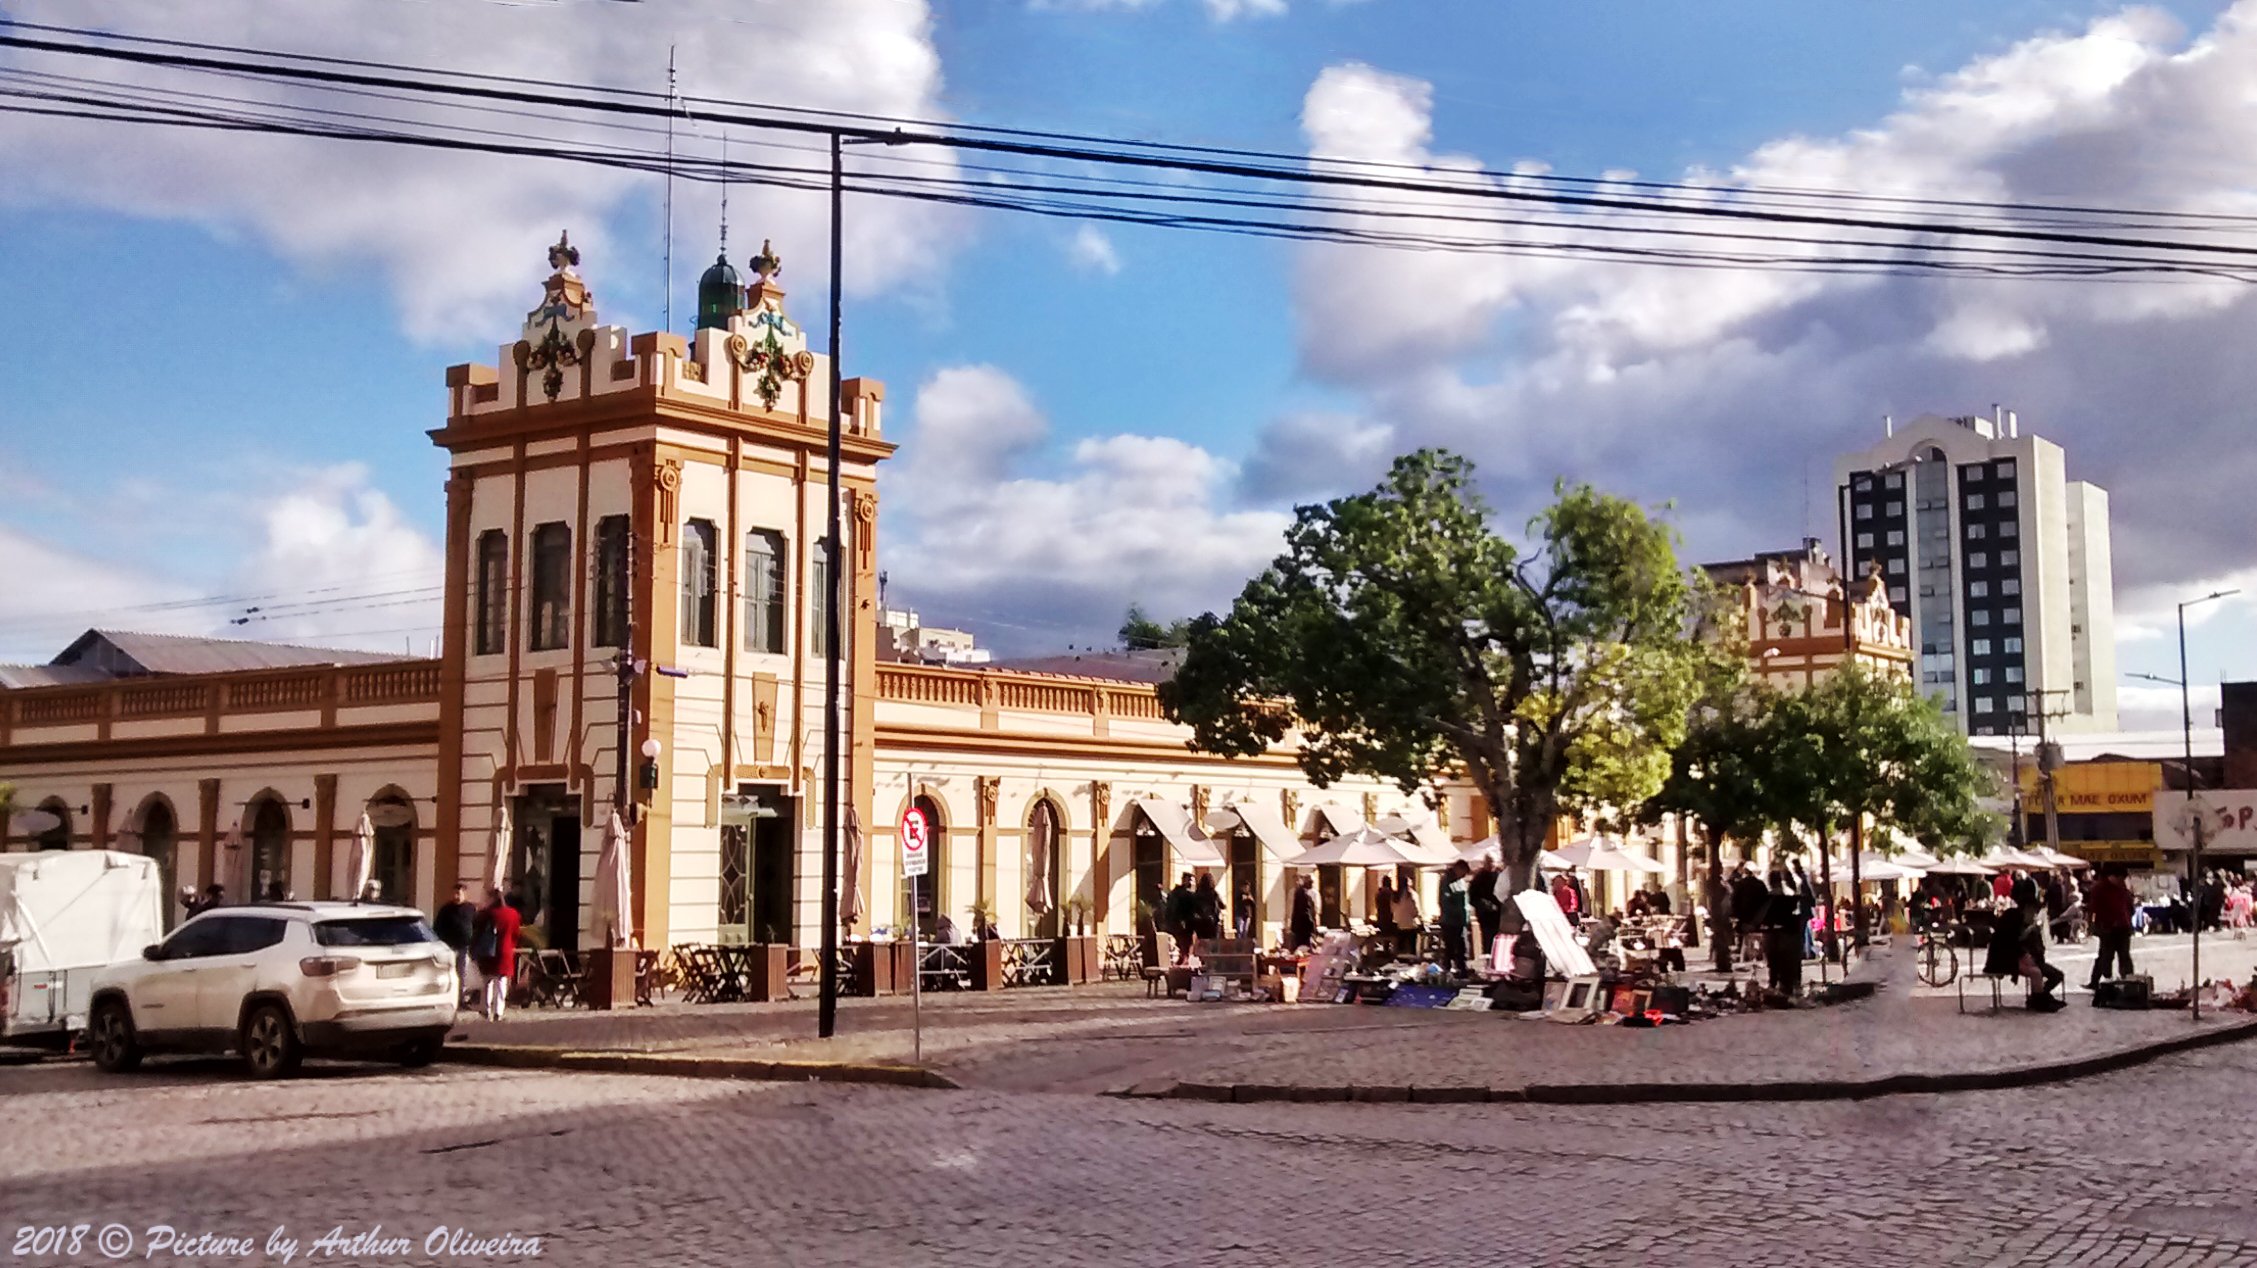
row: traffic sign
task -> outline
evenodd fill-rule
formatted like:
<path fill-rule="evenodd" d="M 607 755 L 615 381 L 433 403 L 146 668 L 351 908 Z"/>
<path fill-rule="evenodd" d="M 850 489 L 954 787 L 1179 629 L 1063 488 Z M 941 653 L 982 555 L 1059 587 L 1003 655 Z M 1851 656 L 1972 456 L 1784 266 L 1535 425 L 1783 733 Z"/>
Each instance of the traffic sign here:
<path fill-rule="evenodd" d="M 913 807 L 904 813 L 900 825 L 900 836 L 904 876 L 919 877 L 929 873 L 930 851 L 928 847 L 928 825 L 922 811 Z"/>

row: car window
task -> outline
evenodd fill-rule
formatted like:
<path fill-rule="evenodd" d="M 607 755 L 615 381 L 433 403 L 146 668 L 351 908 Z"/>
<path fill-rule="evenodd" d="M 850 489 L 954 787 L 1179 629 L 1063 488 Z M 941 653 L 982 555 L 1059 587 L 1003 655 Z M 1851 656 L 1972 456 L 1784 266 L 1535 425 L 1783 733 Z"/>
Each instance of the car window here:
<path fill-rule="evenodd" d="M 432 942 L 437 940 L 434 931 L 419 915 L 360 917 L 317 922 L 312 926 L 316 942 L 324 946 L 390 946 Z"/>
<path fill-rule="evenodd" d="M 281 919 L 268 917 L 236 916 L 228 920 L 232 927 L 227 936 L 221 954 L 244 954 L 258 951 L 280 944 L 285 933 L 287 922 Z"/>
<path fill-rule="evenodd" d="M 167 960 L 198 958 L 220 954 L 226 945 L 235 917 L 211 916 L 186 923 L 162 944 L 163 958 Z"/>

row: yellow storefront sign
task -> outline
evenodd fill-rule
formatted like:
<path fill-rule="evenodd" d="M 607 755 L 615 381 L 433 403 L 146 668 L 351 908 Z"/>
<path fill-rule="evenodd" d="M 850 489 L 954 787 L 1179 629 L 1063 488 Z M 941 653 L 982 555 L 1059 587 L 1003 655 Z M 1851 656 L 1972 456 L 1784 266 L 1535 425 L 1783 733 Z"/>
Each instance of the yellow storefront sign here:
<path fill-rule="evenodd" d="M 2096 864 L 2118 863 L 2141 868 L 2162 868 L 2165 861 L 2162 853 L 2147 841 L 2086 841 L 2064 840 L 2060 846 L 2064 852 Z"/>
<path fill-rule="evenodd" d="M 2154 795 L 2162 784 L 2162 768 L 2158 763 L 2118 761 L 2085 763 L 2061 767 L 2055 773 L 2056 806 L 2060 812 L 2074 814 L 2109 813 L 2152 813 Z M 2025 809 L 2033 813 L 2039 809 L 2041 794 L 2037 771 L 2026 765 L 2020 773 Z M 2150 848 L 2144 843 L 2117 843 L 2138 845 L 2143 849 Z M 2092 847 L 2113 843 L 2089 842 Z"/>

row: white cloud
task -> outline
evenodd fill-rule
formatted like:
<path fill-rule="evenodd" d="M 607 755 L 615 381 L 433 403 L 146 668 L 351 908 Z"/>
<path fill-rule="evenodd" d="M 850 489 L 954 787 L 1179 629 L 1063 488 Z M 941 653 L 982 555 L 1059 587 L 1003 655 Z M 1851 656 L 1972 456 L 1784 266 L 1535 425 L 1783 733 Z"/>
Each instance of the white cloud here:
<path fill-rule="evenodd" d="M 1234 465 L 1180 439 L 1123 434 L 1078 440 L 1054 477 L 1022 475 L 1048 439 L 1049 423 L 1018 383 L 992 365 L 942 369 L 920 385 L 898 467 L 881 475 L 888 535 L 880 543 L 893 592 L 936 622 L 968 624 L 1008 651 L 1106 640 L 1131 601 L 1170 616 L 1220 606 L 1278 550 L 1287 517 L 1276 512 L 1226 509 L 1238 474 Z"/>
<path fill-rule="evenodd" d="M 2204 579 L 2251 571 L 2257 556 L 2242 508 L 2257 480 L 2257 447 L 2247 443 L 2248 401 L 2257 398 L 2257 361 L 2244 353 L 2257 288 L 2215 281 L 2086 283 L 1882 277 L 1635 267 L 1592 259 L 1425 253 L 1322 244 L 1301 251 L 1294 307 L 1304 372 L 1348 397 L 1332 425 L 1349 440 L 1388 427 L 1394 449 L 1447 443 L 1476 457 L 1508 522 L 1535 505 L 1562 475 L 1703 511 L 1687 520 L 1690 553 L 1720 558 L 1793 542 L 1808 528 L 1804 474 L 1877 439 L 1881 414 L 1977 413 L 1996 400 L 2017 407 L 2027 427 L 2067 447 L 2069 474 L 2110 489 L 2117 582 L 2133 625 L 2144 629 L 2138 596 L 2153 587 L 2181 595 Z M 1692 184 L 1810 188 L 2018 202 L 2077 202 L 2186 212 L 2257 213 L 2257 120 L 2246 87 L 2257 78 L 2257 0 L 2242 0 L 2190 41 L 2162 14 L 2134 8 L 2076 30 L 2044 33 L 1946 74 L 1912 80 L 1892 114 L 1838 136 L 1780 135 L 1725 171 L 1676 174 Z M 1426 165 L 1500 187 L 1533 187 L 1540 163 L 1490 172 L 1436 138 L 1429 85 L 1353 62 L 1325 69 L 1309 87 L 1301 116 L 1311 154 Z M 1566 228 L 1497 227 L 1498 241 L 1587 238 L 1615 212 L 1529 211 Z M 1245 468 L 1309 470 L 1307 428 L 1274 426 Z M 1420 219 L 1433 197 L 1400 198 L 1373 227 L 1463 235 L 1466 227 Z M 1369 469 L 1344 464 L 1333 488 L 1367 483 Z"/>
<path fill-rule="evenodd" d="M 1110 277 L 1120 274 L 1122 263 L 1110 237 L 1093 225 L 1084 224 L 1078 227 L 1067 247 L 1069 260 L 1077 269 Z"/>
<path fill-rule="evenodd" d="M 1272 17 L 1284 15 L 1288 10 L 1287 0 L 1204 0 L 1205 7 L 1212 18 L 1218 21 L 1229 21 L 1250 17 Z"/>
<path fill-rule="evenodd" d="M 1211 20 L 1227 22 L 1243 18 L 1284 16 L 1289 10 L 1289 0 L 1200 0 Z M 1038 10 L 1094 12 L 1138 12 L 1157 7 L 1162 0 L 1029 0 L 1029 7 Z M 1330 0 L 1336 8 L 1360 0 Z"/>
<path fill-rule="evenodd" d="M 287 137 L 265 137 L 18 116 L 0 134 L 0 200 L 54 206 L 93 206 L 247 234 L 309 272 L 373 266 L 387 278 L 404 328 L 427 341 L 506 334 L 537 295 L 541 249 L 565 225 L 588 250 L 586 273 L 613 318 L 636 289 L 655 321 L 658 287 L 637 277 L 660 245 L 626 228 L 627 212 L 656 206 L 658 177 L 571 163 Z M 149 5 L 121 0 L 19 0 L 10 13 L 23 20 L 124 28 L 143 35 L 196 39 L 429 66 L 466 66 L 543 83 L 662 88 L 672 47 L 685 94 L 935 118 L 941 79 L 929 14 L 921 0 L 838 0 L 820 5 L 744 5 L 725 0 L 551 5 L 345 0 L 311 6 L 276 0 L 211 0 L 192 6 Z M 849 287 L 861 291 L 906 283 L 928 286 L 960 222 L 952 211 L 874 199 L 848 220 Z M 0 64 L 430 120 L 440 113 L 395 101 L 315 95 L 308 89 L 12 52 Z M 821 195 L 742 186 L 731 209 L 743 240 L 772 237 L 787 256 L 818 259 L 828 232 Z M 500 130 L 503 140 L 550 138 L 661 151 L 656 134 L 571 125 L 532 107 L 517 114 L 444 114 L 448 122 Z M 711 189 L 677 182 L 678 256 L 700 262 L 715 198 Z M 730 155 L 737 160 L 817 165 L 817 157 L 732 137 Z M 712 156 L 719 140 L 684 135 L 680 148 Z"/>
<path fill-rule="evenodd" d="M 2176 686 L 2134 681 L 2119 685 L 2117 690 L 2119 729 L 2127 731 L 2179 731 L 2188 716 L 2196 729 L 2213 728 L 2221 698 L 2219 685 L 2196 683 L 2187 695 L 2190 712 L 2182 712 L 2181 692 Z"/>

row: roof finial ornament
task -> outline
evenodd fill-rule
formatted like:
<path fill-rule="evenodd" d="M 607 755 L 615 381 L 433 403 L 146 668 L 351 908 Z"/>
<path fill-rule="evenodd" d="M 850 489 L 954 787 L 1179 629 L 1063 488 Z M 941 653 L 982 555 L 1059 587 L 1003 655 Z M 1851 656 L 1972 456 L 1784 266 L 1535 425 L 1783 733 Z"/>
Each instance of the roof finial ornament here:
<path fill-rule="evenodd" d="M 773 251 L 771 239 L 764 239 L 761 252 L 749 261 L 749 265 L 755 272 L 759 283 L 766 283 L 779 274 L 782 267 L 782 259 Z"/>
<path fill-rule="evenodd" d="M 560 231 L 559 241 L 548 250 L 548 261 L 552 269 L 560 271 L 577 266 L 580 262 L 580 254 L 577 248 L 570 245 L 567 231 Z"/>

